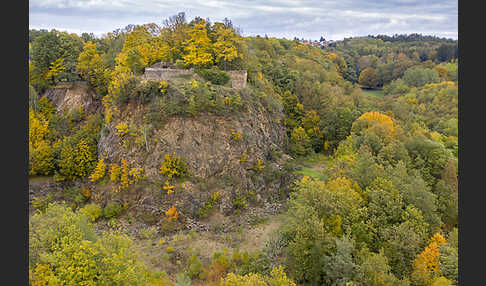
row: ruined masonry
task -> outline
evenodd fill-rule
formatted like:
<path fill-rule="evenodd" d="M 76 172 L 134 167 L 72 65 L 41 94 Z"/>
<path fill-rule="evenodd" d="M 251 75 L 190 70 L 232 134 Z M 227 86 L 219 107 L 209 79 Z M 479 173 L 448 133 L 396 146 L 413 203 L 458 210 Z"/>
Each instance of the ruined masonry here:
<path fill-rule="evenodd" d="M 186 75 L 194 75 L 195 73 L 193 69 L 181 69 L 173 68 L 173 65 L 169 63 L 160 62 L 155 64 L 150 67 L 145 68 L 143 79 L 146 80 L 154 80 L 158 81 L 175 77 Z M 226 71 L 230 77 L 231 86 L 234 88 L 243 88 L 246 86 L 247 76 L 247 70 L 232 70 L 230 71 Z"/>

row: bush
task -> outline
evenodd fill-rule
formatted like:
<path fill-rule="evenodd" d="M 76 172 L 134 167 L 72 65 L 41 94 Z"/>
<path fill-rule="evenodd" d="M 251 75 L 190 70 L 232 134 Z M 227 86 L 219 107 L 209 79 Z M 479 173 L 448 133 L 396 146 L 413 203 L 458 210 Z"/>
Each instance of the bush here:
<path fill-rule="evenodd" d="M 175 67 L 179 69 L 184 69 L 185 67 L 184 61 L 180 59 L 177 59 L 175 62 Z"/>
<path fill-rule="evenodd" d="M 197 255 L 195 255 L 193 254 L 187 261 L 188 274 L 190 278 L 199 278 L 199 276 L 202 272 L 203 271 L 203 267 L 201 262 Z"/>
<path fill-rule="evenodd" d="M 90 221 L 95 221 L 103 215 L 103 211 L 101 207 L 99 205 L 92 203 L 86 205 L 77 212 L 81 215 L 85 215 Z"/>
<path fill-rule="evenodd" d="M 138 86 L 135 90 L 135 92 L 139 99 L 142 104 L 147 103 L 151 101 L 157 96 L 161 94 L 159 87 L 159 82 L 155 81 L 148 81 Z"/>
<path fill-rule="evenodd" d="M 235 273 L 229 273 L 225 278 L 221 279 L 220 285 L 225 286 L 234 286 L 239 285 L 243 286 L 258 285 L 271 285 L 290 286 L 294 286 L 297 284 L 287 277 L 282 267 L 274 267 L 269 275 L 263 276 L 257 273 L 251 273 L 243 276 L 234 274 Z"/>
<path fill-rule="evenodd" d="M 201 218 L 205 218 L 206 217 L 211 213 L 213 209 L 215 204 L 219 201 L 220 196 L 220 192 L 216 192 L 211 195 L 211 197 L 205 203 L 197 212 L 197 216 Z"/>
<path fill-rule="evenodd" d="M 117 217 L 121 214 L 122 210 L 122 206 L 119 204 L 115 202 L 109 202 L 104 209 L 104 216 L 107 218 L 112 218 Z"/>
<path fill-rule="evenodd" d="M 36 197 L 32 202 L 32 206 L 33 208 L 38 210 L 41 212 L 45 212 L 48 206 L 48 204 L 54 201 L 53 196 L 51 193 L 46 196 L 38 197 Z"/>
<path fill-rule="evenodd" d="M 222 85 L 226 84 L 229 80 L 230 78 L 228 74 L 224 71 L 220 71 L 215 69 L 200 69 L 196 70 L 196 73 L 202 77 L 206 80 L 207 80 L 214 84 L 218 85 Z"/>
<path fill-rule="evenodd" d="M 169 154 L 165 155 L 164 160 L 160 169 L 160 173 L 164 175 L 166 175 L 170 178 L 175 177 L 182 177 L 186 175 L 187 173 L 187 166 L 183 160 L 179 157 L 176 157 L 174 152 L 172 158 Z"/>

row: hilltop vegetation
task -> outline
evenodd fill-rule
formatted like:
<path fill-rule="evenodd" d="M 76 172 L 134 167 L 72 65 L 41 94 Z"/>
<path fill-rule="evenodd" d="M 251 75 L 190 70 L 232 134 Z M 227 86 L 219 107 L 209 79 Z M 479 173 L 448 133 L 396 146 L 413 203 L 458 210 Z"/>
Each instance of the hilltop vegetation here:
<path fill-rule="evenodd" d="M 57 31 L 29 31 L 29 175 L 46 177 L 47 184 L 30 182 L 32 190 L 29 241 L 30 285 L 409 285 L 418 286 L 457 285 L 458 183 L 457 179 L 458 121 L 457 59 L 454 41 L 414 35 L 364 37 L 339 40 L 333 48 L 321 49 L 290 40 L 261 37 L 242 37 L 228 19 L 220 23 L 197 18 L 187 23 L 183 12 L 166 20 L 162 27 L 155 24 L 126 27 L 98 38 L 85 33 L 80 36 Z M 195 68 L 196 74 L 160 81 L 142 80 L 143 69 L 161 61 L 170 62 L 180 69 Z M 247 86 L 238 90 L 227 85 L 226 70 L 248 70 Z M 70 98 L 80 90 L 74 82 L 85 81 L 81 103 Z M 360 88 L 381 88 L 378 95 Z M 266 241 L 262 246 L 249 248 L 257 242 Z"/>

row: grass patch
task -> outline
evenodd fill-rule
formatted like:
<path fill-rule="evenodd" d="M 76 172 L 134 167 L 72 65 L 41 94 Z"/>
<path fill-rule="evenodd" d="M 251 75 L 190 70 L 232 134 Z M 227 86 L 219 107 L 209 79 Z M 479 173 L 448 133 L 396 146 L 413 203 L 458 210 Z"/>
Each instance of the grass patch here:
<path fill-rule="evenodd" d="M 307 176 L 322 180 L 326 179 L 322 172 L 326 167 L 330 163 L 331 157 L 322 153 L 317 153 L 304 157 L 298 158 L 295 163 L 297 167 L 296 174 Z"/>
<path fill-rule="evenodd" d="M 321 171 L 316 170 L 311 168 L 307 168 L 305 167 L 300 170 L 295 171 L 295 173 L 319 179 L 320 180 L 324 180 L 325 178 Z"/>
<path fill-rule="evenodd" d="M 365 95 L 374 96 L 380 98 L 384 96 L 384 91 L 380 89 L 381 90 L 375 89 L 362 89 L 363 94 Z"/>

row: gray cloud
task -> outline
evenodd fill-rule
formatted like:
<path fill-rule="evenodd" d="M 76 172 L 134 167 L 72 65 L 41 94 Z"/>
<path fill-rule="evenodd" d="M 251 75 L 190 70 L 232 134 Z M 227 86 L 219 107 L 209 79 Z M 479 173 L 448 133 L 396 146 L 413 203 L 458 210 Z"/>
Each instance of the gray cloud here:
<path fill-rule="evenodd" d="M 322 35 L 327 39 L 341 39 L 345 37 L 373 34 L 419 33 L 457 39 L 458 29 L 458 8 L 457 1 L 419 0 L 330 0 L 326 1 L 312 0 L 233 0 L 157 0 L 153 1 L 143 0 L 30 0 L 29 13 L 29 28 L 59 29 L 77 33 L 92 32 L 98 35 L 132 24 L 156 23 L 161 24 L 164 19 L 181 11 L 185 11 L 188 20 L 198 16 L 219 22 L 226 17 L 232 20 L 235 26 L 240 27 L 244 35 L 266 35 L 278 37 L 316 39 Z"/>

